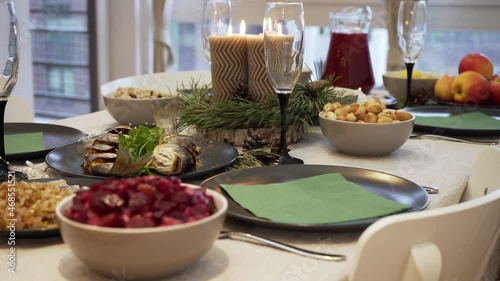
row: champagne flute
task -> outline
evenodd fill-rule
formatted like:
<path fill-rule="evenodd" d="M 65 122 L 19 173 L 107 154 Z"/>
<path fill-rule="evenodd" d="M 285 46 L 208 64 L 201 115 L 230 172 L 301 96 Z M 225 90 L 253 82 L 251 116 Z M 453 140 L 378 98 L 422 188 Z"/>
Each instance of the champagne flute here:
<path fill-rule="evenodd" d="M 304 15 L 302 2 L 267 2 L 264 23 L 264 48 L 266 67 L 272 85 L 279 99 L 281 118 L 281 124 L 279 150 L 280 157 L 279 162 L 281 165 L 286 164 L 303 164 L 302 160 L 289 156 L 287 149 L 287 109 L 289 97 L 293 89 L 297 82 L 303 66 L 304 36 Z"/>
<path fill-rule="evenodd" d="M 0 63 L 3 67 L 0 77 L 0 135 L 1 142 L 0 145 L 0 157 L 5 159 L 4 126 L 4 115 L 7 102 L 10 95 L 17 81 L 19 61 L 19 42 L 18 25 L 14 2 L 10 0 L 0 0 Z"/>
<path fill-rule="evenodd" d="M 219 35 L 226 34 L 230 31 L 231 21 L 231 0 L 205 0 L 204 3 L 202 17 L 202 38 L 203 42 L 204 54 L 209 64 L 211 61 L 210 53 L 209 36 L 214 35 Z"/>
<path fill-rule="evenodd" d="M 398 46 L 405 63 L 407 72 L 407 95 L 404 107 L 410 106 L 411 94 L 411 86 L 412 74 L 414 65 L 422 51 L 425 40 L 426 30 L 426 16 L 427 12 L 426 5 L 426 0 L 402 0 L 400 3 L 398 14 L 397 30 Z"/>

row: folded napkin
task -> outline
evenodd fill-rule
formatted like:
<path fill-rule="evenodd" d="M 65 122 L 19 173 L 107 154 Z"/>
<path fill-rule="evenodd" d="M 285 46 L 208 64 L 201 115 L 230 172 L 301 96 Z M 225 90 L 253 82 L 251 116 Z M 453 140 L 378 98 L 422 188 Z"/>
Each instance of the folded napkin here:
<path fill-rule="evenodd" d="M 320 224 L 345 222 L 384 216 L 404 211 L 410 208 L 410 206 L 386 199 L 370 192 L 355 184 L 348 181 L 339 173 L 331 173 L 283 183 L 253 185 L 249 186 L 224 184 L 220 185 L 236 202 L 256 216 L 278 222 L 297 224 Z"/>
<path fill-rule="evenodd" d="M 5 150 L 6 154 L 23 153 L 37 151 L 45 150 L 45 145 L 43 136 L 43 132 L 36 132 L 32 133 L 12 134 L 4 136 Z"/>
<path fill-rule="evenodd" d="M 437 127 L 442 127 L 458 129 L 488 129 L 492 130 L 496 129 L 500 129 L 500 121 L 483 113 L 479 112 L 471 112 L 462 114 L 444 117 L 432 117 L 416 116 L 415 122 L 420 125 L 423 125 Z"/>

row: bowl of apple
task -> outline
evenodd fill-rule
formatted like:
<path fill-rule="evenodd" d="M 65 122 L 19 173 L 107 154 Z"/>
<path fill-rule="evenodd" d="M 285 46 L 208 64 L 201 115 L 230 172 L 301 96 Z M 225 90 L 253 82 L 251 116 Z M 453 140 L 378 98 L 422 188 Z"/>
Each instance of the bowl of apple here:
<path fill-rule="evenodd" d="M 55 208 L 62 238 L 76 256 L 91 268 L 105 275 L 112 276 L 113 272 L 124 272 L 138 280 L 162 278 L 177 274 L 185 270 L 209 250 L 221 231 L 228 205 L 227 200 L 220 193 L 193 185 L 183 183 L 177 178 L 164 178 L 149 176 L 122 179 L 108 179 L 91 185 L 89 189 L 78 191 L 75 195 L 62 200 Z"/>
<path fill-rule="evenodd" d="M 500 106 L 500 74 L 494 74 L 494 67 L 493 63 L 486 55 L 479 53 L 469 53 L 461 59 L 458 65 L 458 74 L 446 74 L 440 77 L 436 83 L 434 92 L 438 103 L 449 105 Z"/>

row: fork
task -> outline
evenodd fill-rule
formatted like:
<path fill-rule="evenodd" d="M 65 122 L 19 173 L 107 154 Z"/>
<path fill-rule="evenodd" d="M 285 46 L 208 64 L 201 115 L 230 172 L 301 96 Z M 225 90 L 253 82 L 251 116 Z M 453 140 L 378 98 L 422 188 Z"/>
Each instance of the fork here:
<path fill-rule="evenodd" d="M 98 133 L 93 133 L 95 134 L 90 133 L 83 136 L 78 139 L 77 142 L 81 142 L 84 141 L 98 138 L 110 132 L 116 128 L 112 127 L 111 128 L 105 129 L 105 130 Z"/>
<path fill-rule="evenodd" d="M 439 139 L 457 142 L 486 145 L 495 145 L 499 144 L 499 141 L 489 140 L 488 141 L 484 140 L 479 140 L 464 138 L 454 137 L 450 137 L 441 135 L 427 134 L 422 134 L 420 135 L 412 135 L 411 134 L 410 139 L 421 139 L 425 138 L 434 139 Z"/>
<path fill-rule="evenodd" d="M 293 253 L 311 258 L 319 259 L 329 261 L 345 261 L 347 256 L 343 255 L 337 254 L 332 254 L 317 252 L 293 246 L 280 242 L 259 236 L 253 234 L 242 232 L 231 231 L 227 230 L 224 230 L 220 232 L 218 239 L 232 239 L 239 240 L 250 239 L 275 248 Z"/>

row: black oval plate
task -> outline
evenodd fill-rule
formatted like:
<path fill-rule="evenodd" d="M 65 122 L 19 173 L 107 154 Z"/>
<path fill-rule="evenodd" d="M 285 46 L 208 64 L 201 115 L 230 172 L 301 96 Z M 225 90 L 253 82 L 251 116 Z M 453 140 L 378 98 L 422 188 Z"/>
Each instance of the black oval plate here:
<path fill-rule="evenodd" d="M 52 124 L 32 123 L 4 123 L 4 131 L 6 135 L 15 134 L 29 133 L 42 132 L 43 134 L 45 149 L 36 151 L 8 154 L 6 156 L 6 160 L 11 161 L 33 160 L 45 157 L 47 153 L 56 148 L 63 145 L 74 142 L 85 135 L 84 133 L 77 129 L 70 127 Z"/>
<path fill-rule="evenodd" d="M 217 175 L 203 182 L 201 186 L 215 190 L 225 196 L 229 200 L 228 212 L 228 216 L 250 223 L 257 225 L 287 229 L 309 231 L 340 230 L 357 230 L 365 228 L 380 218 L 376 218 L 347 222 L 328 224 L 296 224 L 276 222 L 260 218 L 253 215 L 234 201 L 220 188 L 219 184 L 234 184 L 245 185 L 275 183 L 280 183 L 313 176 L 330 173 L 341 173 L 347 180 L 357 184 L 368 191 L 372 192 L 387 199 L 412 206 L 407 212 L 413 212 L 420 211 L 426 208 L 430 200 L 428 194 L 423 187 L 406 179 L 389 174 L 372 170 L 340 166 L 316 165 L 285 165 L 283 166 L 274 166 L 255 168 L 238 171 L 228 172 Z"/>
<path fill-rule="evenodd" d="M 450 106 L 467 107 L 487 108 L 496 109 L 500 109 L 500 107 L 499 105 L 487 104 L 475 105 L 461 104 L 453 102 L 449 102 L 443 101 L 439 99 L 436 97 L 431 97 L 431 100 L 435 102 L 440 105 Z"/>
<path fill-rule="evenodd" d="M 55 227 L 40 229 L 15 229 L 15 238 L 40 238 L 51 237 L 59 235 L 59 229 L 57 226 Z M 27 180 L 29 182 L 46 182 L 58 180 L 62 179 L 66 181 L 70 185 L 89 186 L 93 183 L 100 181 L 96 179 L 84 178 L 77 178 L 65 177 L 63 178 L 50 178 Z M 0 237 L 5 237 L 11 235 L 9 230 L 0 229 Z"/>
<path fill-rule="evenodd" d="M 199 138 L 193 138 L 195 143 L 200 149 L 200 164 L 183 173 L 175 176 L 183 180 L 196 178 L 200 176 L 212 173 L 210 176 L 219 170 L 228 166 L 234 162 L 238 156 L 238 151 L 232 146 L 226 143 L 219 141 L 211 141 Z M 102 179 L 107 177 L 84 174 L 82 166 L 85 153 L 85 145 L 81 142 L 75 142 L 52 150 L 46 157 L 46 163 L 52 168 L 65 174 L 78 177 L 82 177 Z"/>

